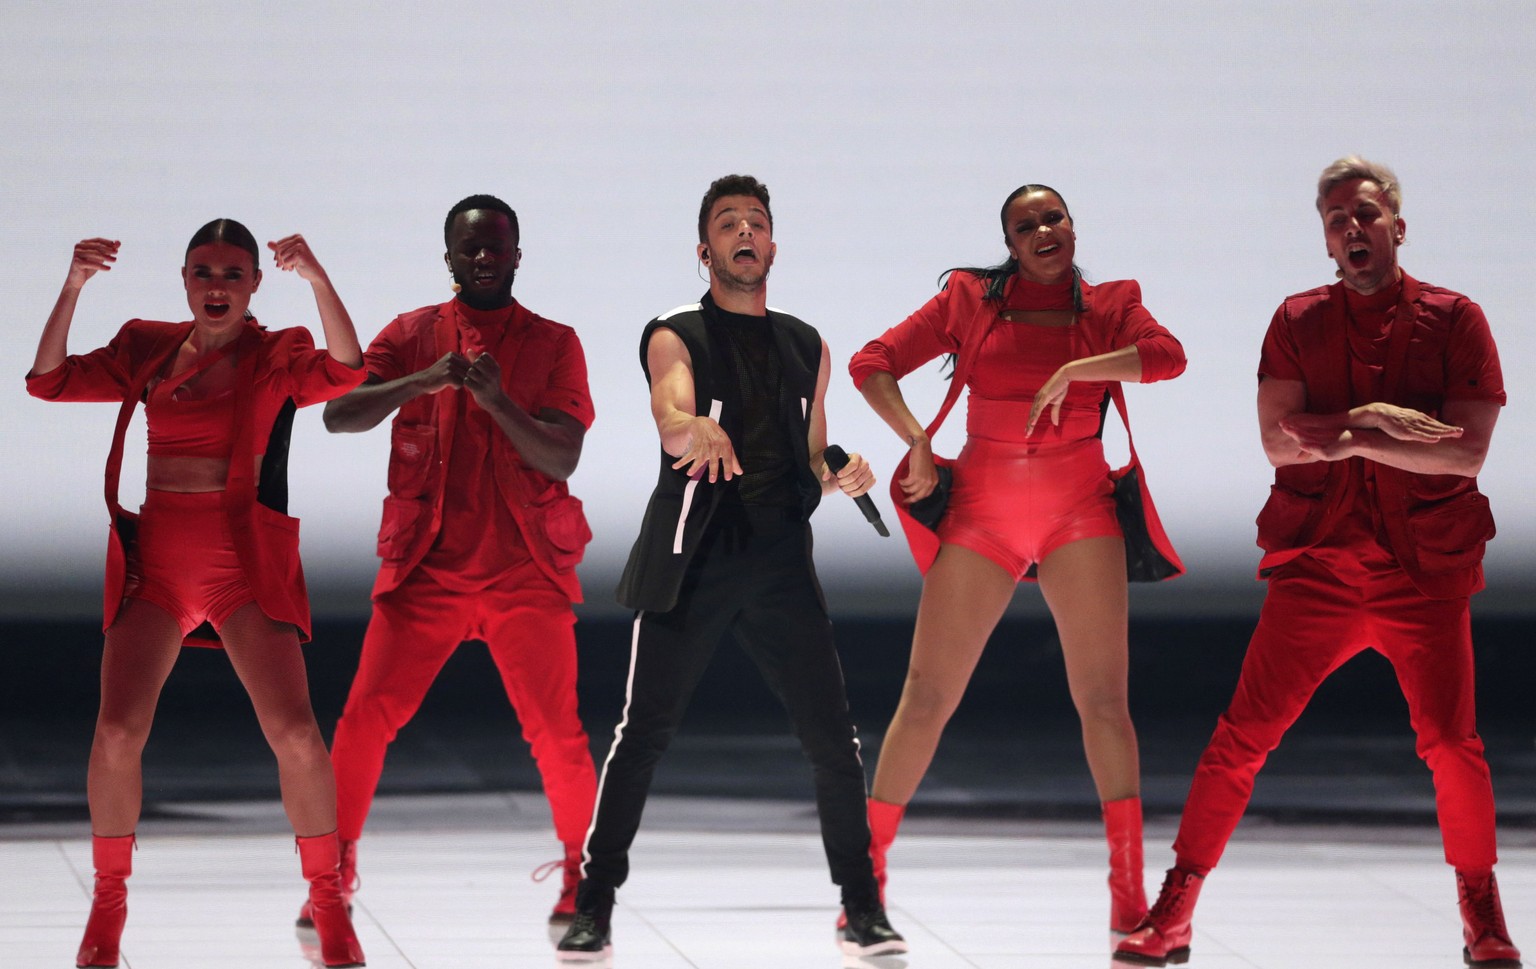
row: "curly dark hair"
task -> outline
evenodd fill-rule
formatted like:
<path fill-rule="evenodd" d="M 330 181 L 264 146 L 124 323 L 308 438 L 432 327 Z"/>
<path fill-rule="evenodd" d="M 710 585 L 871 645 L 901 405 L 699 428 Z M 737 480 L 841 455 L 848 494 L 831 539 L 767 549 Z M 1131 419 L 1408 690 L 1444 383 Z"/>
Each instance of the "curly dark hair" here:
<path fill-rule="evenodd" d="M 746 175 L 732 174 L 717 179 L 712 183 L 702 199 L 698 219 L 698 234 L 700 243 L 707 242 L 707 225 L 713 205 L 721 198 L 731 196 L 751 196 L 761 202 L 768 219 L 770 231 L 772 227 L 772 217 L 768 189 L 754 177 Z"/>

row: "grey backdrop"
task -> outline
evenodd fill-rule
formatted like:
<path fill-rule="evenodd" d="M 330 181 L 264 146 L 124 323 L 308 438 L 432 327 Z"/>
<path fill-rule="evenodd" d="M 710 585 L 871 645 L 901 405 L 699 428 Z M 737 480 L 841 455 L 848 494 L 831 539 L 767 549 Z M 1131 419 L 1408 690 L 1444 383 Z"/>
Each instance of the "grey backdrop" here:
<path fill-rule="evenodd" d="M 188 235 L 211 217 L 238 217 L 264 240 L 304 231 L 341 292 L 366 343 L 395 313 L 449 297 L 439 225 L 449 204 L 474 191 L 500 194 L 520 212 L 524 257 L 515 293 L 532 310 L 577 327 L 585 342 L 598 416 L 574 481 L 597 535 L 583 570 L 593 611 L 604 612 L 655 471 L 656 447 L 635 348 L 644 321 L 703 292 L 693 256 L 695 207 L 710 179 L 733 170 L 759 175 L 773 191 L 778 252 L 769 301 L 820 326 L 834 353 L 829 436 L 889 473 L 902 448 L 853 391 L 844 367 L 851 352 L 928 299 L 942 268 L 1001 256 L 997 206 L 1016 184 L 1041 180 L 1061 189 L 1076 216 L 1079 260 L 1093 279 L 1139 278 L 1150 310 L 1185 342 L 1191 366 L 1178 381 L 1129 390 L 1139 445 L 1166 524 L 1192 571 L 1183 581 L 1138 592 L 1137 608 L 1217 612 L 1254 603 L 1252 521 L 1270 481 L 1253 420 L 1254 363 L 1268 318 L 1284 295 L 1333 280 L 1312 200 L 1317 171 L 1353 150 L 1395 165 L 1405 185 L 1409 272 L 1474 296 L 1493 322 L 1511 392 L 1482 481 L 1499 521 L 1484 608 L 1524 609 L 1535 567 L 1536 508 L 1528 487 L 1536 362 L 1528 312 L 1536 6 L 1525 2 L 876 3 L 644 4 L 8 3 L 0 15 L 0 224 L 9 378 L 0 385 L 0 615 L 89 614 L 97 610 L 105 527 L 100 478 L 114 411 L 109 405 L 49 405 L 26 397 L 21 380 L 77 239 L 98 234 L 123 240 L 118 266 L 87 286 L 72 335 L 73 351 L 101 345 L 127 317 L 185 318 L 177 271 Z M 389 432 L 328 437 L 315 410 L 299 414 L 291 486 L 318 613 L 350 616 L 365 610 Z M 817 516 L 818 559 L 838 610 L 910 614 L 918 581 L 900 539 L 878 540 L 849 502 L 832 498 Z M 267 325 L 316 324 L 307 285 L 269 267 L 253 308 Z M 944 391 L 935 366 L 905 381 L 916 412 L 931 415 Z M 142 494 L 142 445 L 125 473 L 127 500 Z M 938 448 L 956 452 L 964 423 L 957 411 Z"/>

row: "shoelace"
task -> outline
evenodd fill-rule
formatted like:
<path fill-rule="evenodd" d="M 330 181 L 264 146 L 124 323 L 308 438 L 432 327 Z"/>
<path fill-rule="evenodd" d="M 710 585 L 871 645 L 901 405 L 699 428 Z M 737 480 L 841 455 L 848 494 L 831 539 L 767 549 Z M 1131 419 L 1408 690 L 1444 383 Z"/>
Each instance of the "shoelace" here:
<path fill-rule="evenodd" d="M 530 876 L 531 881 L 538 883 L 545 881 L 554 873 L 563 869 L 565 863 L 563 859 L 558 859 L 541 864 L 535 868 Z"/>
<path fill-rule="evenodd" d="M 1501 910 L 1497 903 L 1491 875 L 1486 881 L 1475 884 L 1467 879 L 1461 878 L 1461 896 L 1463 901 L 1473 914 L 1485 935 L 1492 934 L 1505 939 L 1507 934 Z"/>
<path fill-rule="evenodd" d="M 1182 901 L 1188 890 L 1189 879 L 1196 876 L 1184 875 L 1182 876 L 1170 873 L 1165 879 L 1157 900 L 1144 921 L 1158 924 L 1167 917 L 1170 911 L 1181 906 Z"/>

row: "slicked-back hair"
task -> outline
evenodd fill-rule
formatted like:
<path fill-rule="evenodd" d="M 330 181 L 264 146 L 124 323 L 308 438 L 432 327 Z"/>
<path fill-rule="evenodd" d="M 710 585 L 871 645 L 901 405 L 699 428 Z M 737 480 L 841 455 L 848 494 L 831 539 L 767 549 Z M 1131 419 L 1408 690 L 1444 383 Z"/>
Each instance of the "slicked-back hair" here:
<path fill-rule="evenodd" d="M 197 247 L 213 243 L 223 242 L 245 250 L 251 257 L 254 270 L 259 269 L 260 259 L 260 249 L 254 236 L 246 226 L 234 219 L 220 218 L 207 223 L 194 233 L 187 246 L 187 254 Z"/>
<path fill-rule="evenodd" d="M 721 198 L 732 196 L 750 196 L 761 202 L 771 230 L 773 222 L 767 187 L 750 175 L 731 174 L 717 179 L 711 183 L 701 202 L 698 220 L 698 234 L 700 243 L 706 243 L 709 218 L 713 207 Z"/>
<path fill-rule="evenodd" d="M 1325 168 L 1319 177 L 1316 204 L 1321 215 L 1326 196 L 1341 183 L 1357 179 L 1369 180 L 1378 185 L 1394 215 L 1400 215 L 1402 199 L 1400 184 L 1396 175 L 1391 168 L 1381 163 L 1368 160 L 1357 154 L 1351 154 L 1338 159 Z"/>
<path fill-rule="evenodd" d="M 516 213 L 509 205 L 497 197 L 489 194 L 473 194 L 459 201 L 449 210 L 444 223 L 444 235 L 445 249 L 450 245 L 449 238 L 455 218 L 461 213 L 474 210 L 487 210 L 499 212 L 507 216 L 515 240 L 520 241 L 520 228 Z"/>

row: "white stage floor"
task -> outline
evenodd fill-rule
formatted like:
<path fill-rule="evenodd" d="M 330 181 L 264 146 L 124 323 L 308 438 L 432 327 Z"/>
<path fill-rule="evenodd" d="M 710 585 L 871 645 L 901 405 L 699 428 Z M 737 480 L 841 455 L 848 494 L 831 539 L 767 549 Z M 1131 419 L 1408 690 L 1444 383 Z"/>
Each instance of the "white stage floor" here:
<path fill-rule="evenodd" d="M 833 943 L 837 890 L 829 883 L 810 807 L 804 803 L 657 797 L 652 800 L 615 913 L 613 967 L 620 969 L 810 969 L 861 964 L 876 969 L 1103 969 L 1110 964 L 1103 838 L 1095 825 L 1073 822 L 913 820 L 891 853 L 890 917 L 912 946 L 909 956 L 846 962 Z M 1201 899 L 1190 966 L 1196 969 L 1452 969 L 1463 964 L 1454 883 L 1432 828 L 1254 826 L 1242 828 Z M 549 969 L 557 964 L 545 920 L 559 877 L 535 885 L 528 873 L 558 854 L 540 797 L 528 794 L 383 798 L 378 803 L 359 857 L 363 881 L 355 921 L 372 969 Z M 306 969 L 311 965 L 291 924 L 305 890 L 276 804 L 169 805 L 181 818 L 142 826 L 123 944 L 123 969 Z M 88 907 L 91 851 L 82 822 L 0 827 L 0 968 L 70 967 Z M 1500 879 L 1511 932 L 1536 961 L 1536 831 L 1502 831 Z M 1169 862 L 1173 819 L 1151 819 L 1147 839 L 1149 893 Z"/>

